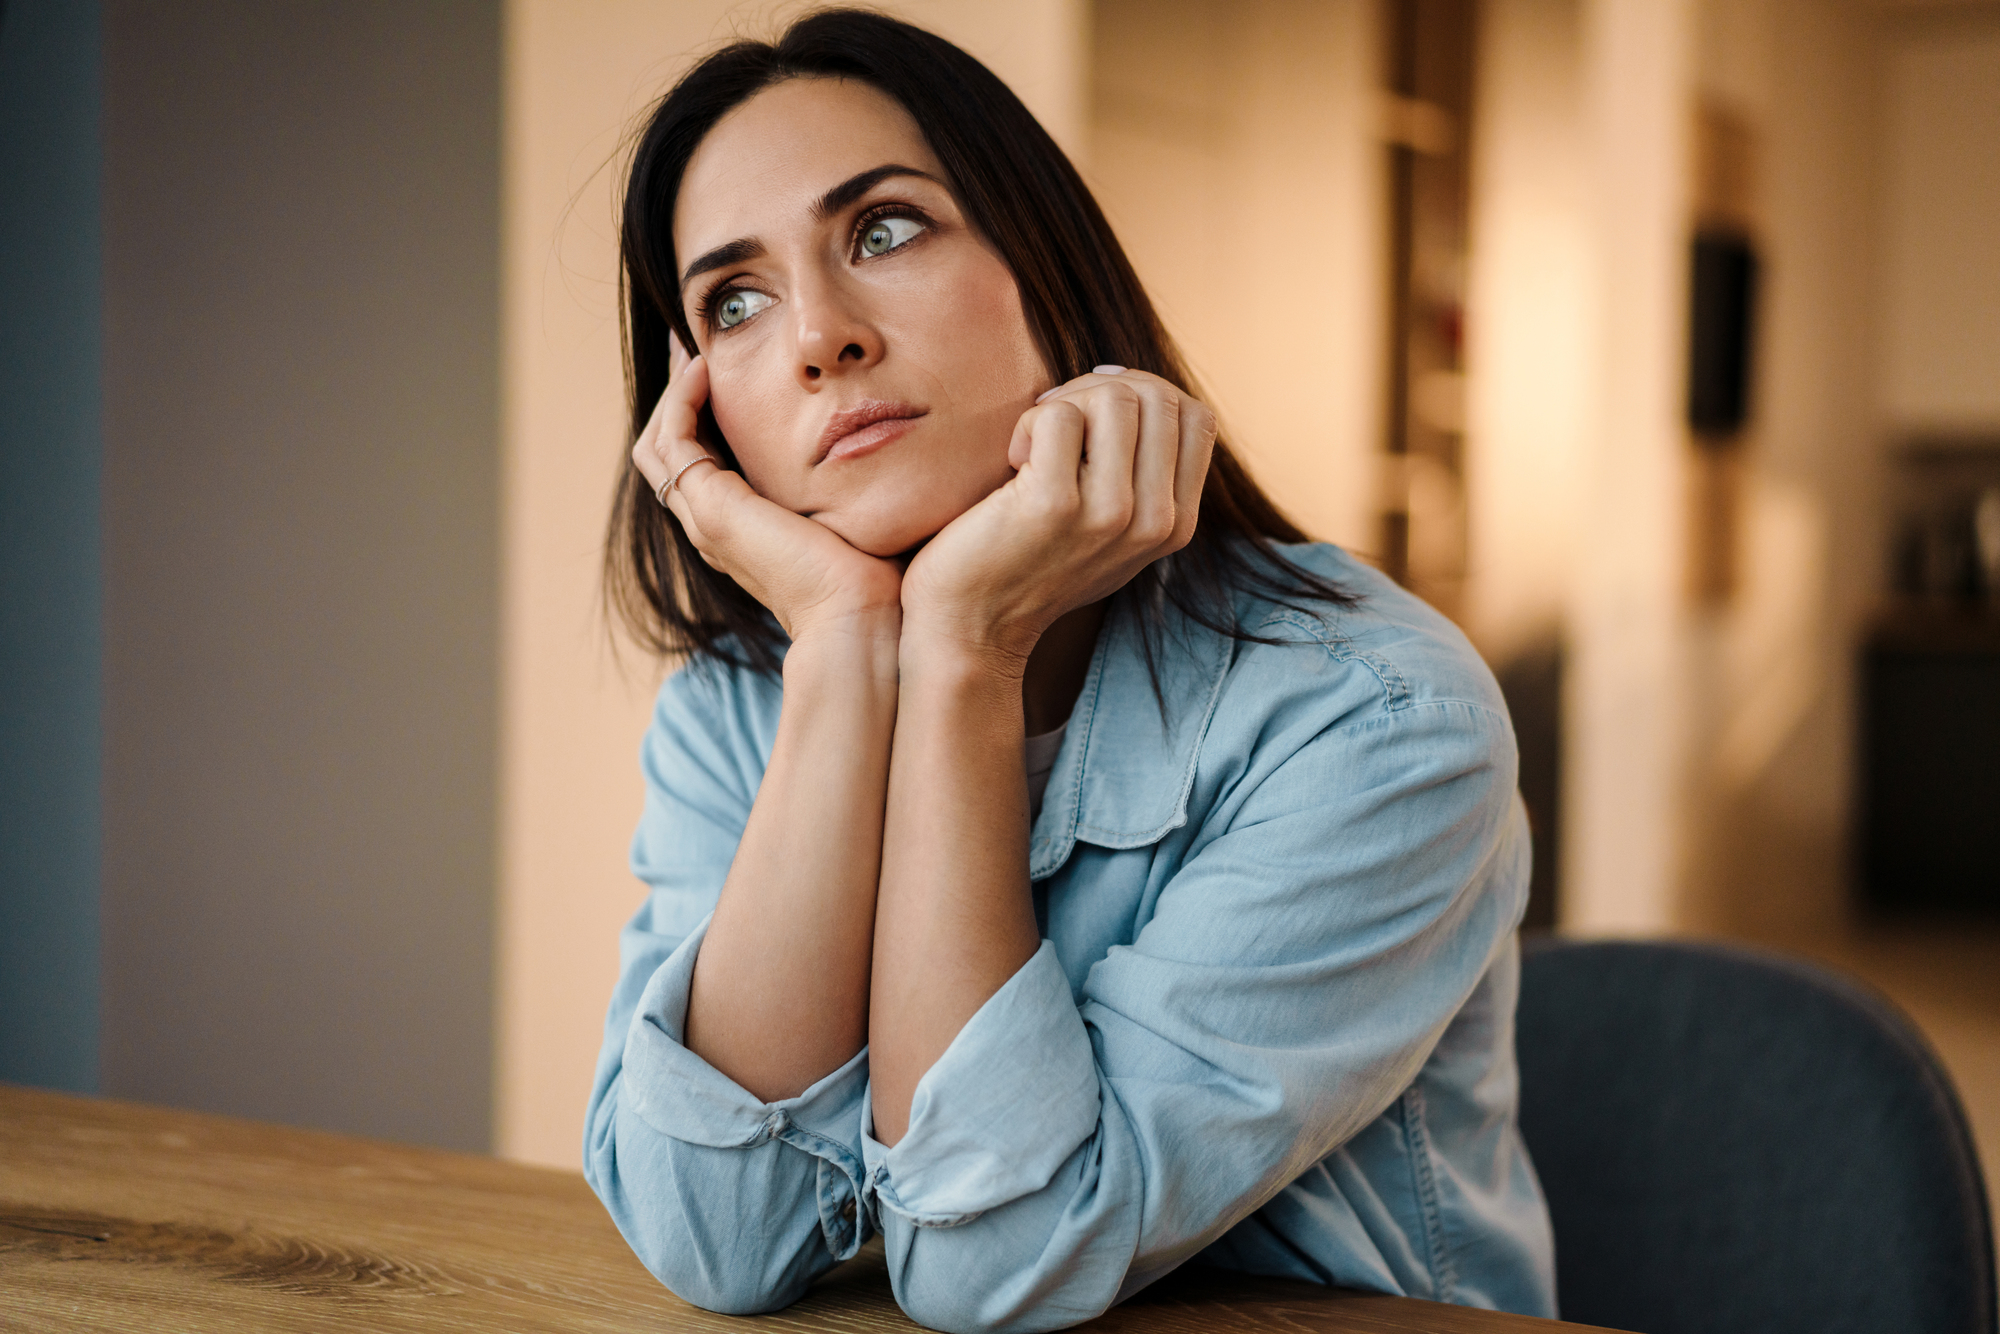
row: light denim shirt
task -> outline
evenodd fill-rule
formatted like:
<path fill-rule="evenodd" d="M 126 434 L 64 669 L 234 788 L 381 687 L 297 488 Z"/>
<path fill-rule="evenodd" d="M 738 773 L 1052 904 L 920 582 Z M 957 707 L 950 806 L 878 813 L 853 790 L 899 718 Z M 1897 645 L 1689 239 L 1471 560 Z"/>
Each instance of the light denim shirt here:
<path fill-rule="evenodd" d="M 666 681 L 641 756 L 648 794 L 631 861 L 652 894 L 627 927 L 586 1126 L 585 1172 L 641 1261 L 679 1296 L 708 1309 L 748 1313 L 780 1308 L 879 1230 L 898 1302 L 918 1322 L 945 1331 L 1048 1330 L 1087 1320 L 1187 1261 L 1539 1315 L 1554 1315 L 1553 1244 L 1545 1204 L 1517 1128 L 1513 1021 L 1529 853 L 1510 722 L 1490 673 L 1450 622 L 1335 547 L 1284 549 L 1362 600 L 1310 614 L 1246 601 L 1241 623 L 1274 647 L 1181 625 L 1158 660 L 1164 717 L 1129 619 L 1108 617 L 1031 835 L 1030 876 L 1042 947 L 972 1018 L 917 1086 L 906 1136 L 891 1148 L 872 1138 L 866 1051 L 794 1098 L 764 1104 L 681 1045 L 695 958 L 773 747 L 782 683 L 747 671 L 691 666 Z"/>

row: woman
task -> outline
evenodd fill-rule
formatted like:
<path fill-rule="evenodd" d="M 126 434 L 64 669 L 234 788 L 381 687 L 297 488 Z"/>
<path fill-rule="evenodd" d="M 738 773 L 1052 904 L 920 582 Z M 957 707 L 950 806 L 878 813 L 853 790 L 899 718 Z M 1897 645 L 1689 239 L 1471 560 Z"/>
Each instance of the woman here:
<path fill-rule="evenodd" d="M 1528 853 L 1510 729 L 1490 676 L 1449 623 L 1334 547 L 1307 544 L 1230 456 L 1101 215 L 1060 151 L 998 79 L 947 42 L 879 16 L 837 10 L 801 19 L 775 46 L 741 42 L 703 61 L 655 108 L 635 151 L 622 227 L 636 464 L 614 512 L 610 583 L 642 637 L 691 660 L 664 684 L 642 754 L 648 794 L 632 864 L 654 892 L 628 928 L 587 1125 L 586 1172 L 640 1258 L 683 1298 L 725 1312 L 776 1309 L 879 1231 L 899 1302 L 919 1322 L 946 1330 L 1050 1330 L 1086 1319 L 1187 1261 L 1547 1314 L 1554 1304 L 1547 1215 L 1514 1125 L 1512 1018 Z M 1283 276 L 1257 256 L 1222 254 L 1252 299 L 1282 299 Z"/>

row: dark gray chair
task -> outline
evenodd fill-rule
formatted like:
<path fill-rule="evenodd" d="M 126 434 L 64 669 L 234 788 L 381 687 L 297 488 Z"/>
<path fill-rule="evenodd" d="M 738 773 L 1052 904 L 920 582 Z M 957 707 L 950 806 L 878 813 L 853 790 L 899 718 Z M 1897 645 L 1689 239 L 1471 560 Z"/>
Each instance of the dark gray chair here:
<path fill-rule="evenodd" d="M 1986 1194 L 1962 1110 L 1944 1071 L 1909 1021 L 1882 998 L 1820 968 L 1782 957 L 1708 944 L 1543 941 L 1525 950 L 1517 1040 L 1522 1080 L 1521 1125 L 1549 1201 L 1556 1233 L 1560 1311 L 1564 1319 L 1651 1334 L 1996 1334 L 1994 1256 Z"/>

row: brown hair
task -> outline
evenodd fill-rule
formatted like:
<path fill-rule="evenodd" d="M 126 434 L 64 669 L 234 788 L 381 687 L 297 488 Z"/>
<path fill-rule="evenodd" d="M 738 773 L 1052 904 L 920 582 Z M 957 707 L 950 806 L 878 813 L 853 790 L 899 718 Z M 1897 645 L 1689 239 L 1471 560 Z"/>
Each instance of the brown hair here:
<path fill-rule="evenodd" d="M 695 346 L 680 300 L 671 221 L 683 174 L 699 143 L 724 115 L 766 87 L 794 77 L 831 77 L 864 81 L 906 107 L 948 173 L 952 189 L 972 225 L 994 244 L 1015 276 L 1030 327 L 1059 384 L 1105 362 L 1151 372 L 1192 393 L 1195 384 L 1097 203 L 1067 157 L 1007 86 L 969 54 L 927 31 L 869 11 L 831 8 L 799 18 L 773 43 L 740 40 L 703 59 L 653 109 L 634 150 L 621 227 L 623 319 L 633 439 L 667 385 L 670 338 Z M 640 643 L 661 654 L 685 653 L 775 671 L 785 640 L 774 618 L 733 580 L 708 566 L 635 469 L 627 466 L 619 483 L 609 524 L 604 571 L 608 599 Z M 1287 560 L 1272 544 L 1309 541 L 1259 488 L 1226 443 L 1217 440 L 1189 546 L 1147 567 L 1126 586 L 1118 601 L 1140 619 L 1149 661 L 1169 607 L 1212 630 L 1249 640 L 1234 616 L 1234 597 L 1246 593 L 1285 603 L 1351 601 L 1338 587 Z M 727 467 L 738 465 L 706 412 L 706 441 Z"/>

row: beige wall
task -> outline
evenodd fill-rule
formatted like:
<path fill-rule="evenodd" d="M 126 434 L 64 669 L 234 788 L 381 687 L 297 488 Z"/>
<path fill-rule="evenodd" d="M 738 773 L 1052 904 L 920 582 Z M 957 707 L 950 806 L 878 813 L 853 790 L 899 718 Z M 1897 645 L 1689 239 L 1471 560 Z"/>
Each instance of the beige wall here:
<path fill-rule="evenodd" d="M 1592 264 L 1590 334 L 1595 359 L 1586 396 L 1587 446 L 1579 477 L 1579 545 L 1568 595 L 1569 664 L 1565 681 L 1563 919 L 1565 927 L 1588 933 L 1659 931 L 1675 921 L 1682 850 L 1681 770 L 1686 705 L 1680 618 L 1682 444 L 1680 422 L 1687 200 L 1686 147 L 1693 13 L 1688 0 L 1587 0 L 1582 9 L 1581 74 Z"/>
<path fill-rule="evenodd" d="M 1366 550 L 1374 544 L 1383 316 L 1380 155 L 1375 136 L 1376 43 L 1373 6 L 1360 0 L 1099 0 L 1096 16 L 1093 186 L 1150 292 L 1223 416 L 1225 430 L 1273 496 L 1313 535 Z"/>
<path fill-rule="evenodd" d="M 684 68 L 691 53 L 740 31 L 763 34 L 790 8 L 643 0 L 513 0 L 506 6 L 504 240 L 504 428 L 500 872 L 495 1143 L 505 1156 L 563 1166 L 577 1165 L 588 1084 L 617 963 L 616 933 L 642 896 L 624 861 L 641 800 L 636 754 L 659 669 L 628 650 L 622 664 L 610 649 L 596 591 L 601 535 L 610 489 L 625 450 L 611 203 L 619 139 L 642 108 Z M 1085 145 L 1087 10 L 1072 0 L 1029 0 L 1004 7 L 964 0 L 910 0 L 895 9 L 963 44 L 1002 74 L 1073 153 Z"/>
<path fill-rule="evenodd" d="M 505 10 L 503 232 L 503 384 L 501 792 L 496 1011 L 495 1149 L 504 1155 L 569 1167 L 579 1160 L 582 1111 L 602 1008 L 616 967 L 615 931 L 639 898 L 622 855 L 640 806 L 634 758 L 646 715 L 651 673 L 636 659 L 623 672 L 610 652 L 595 593 L 601 529 L 624 435 L 609 167 L 625 124 L 673 72 L 672 57 L 712 36 L 713 16 L 685 5 L 510 3 Z"/>
<path fill-rule="evenodd" d="M 1890 42 L 1884 115 L 1885 191 L 1884 325 L 1882 387 L 1886 417 L 1898 433 L 2000 434 L 2000 149 L 2000 4 L 1967 11 L 1906 18 Z"/>
<path fill-rule="evenodd" d="M 1581 86 L 1581 15 L 1578 0 L 1489 0 L 1481 12 L 1467 307 L 1467 432 L 1468 562 L 1466 628 L 1491 662 L 1501 663 L 1559 632 L 1578 546 L 1593 348 L 1590 336 L 1594 281 Z"/>

